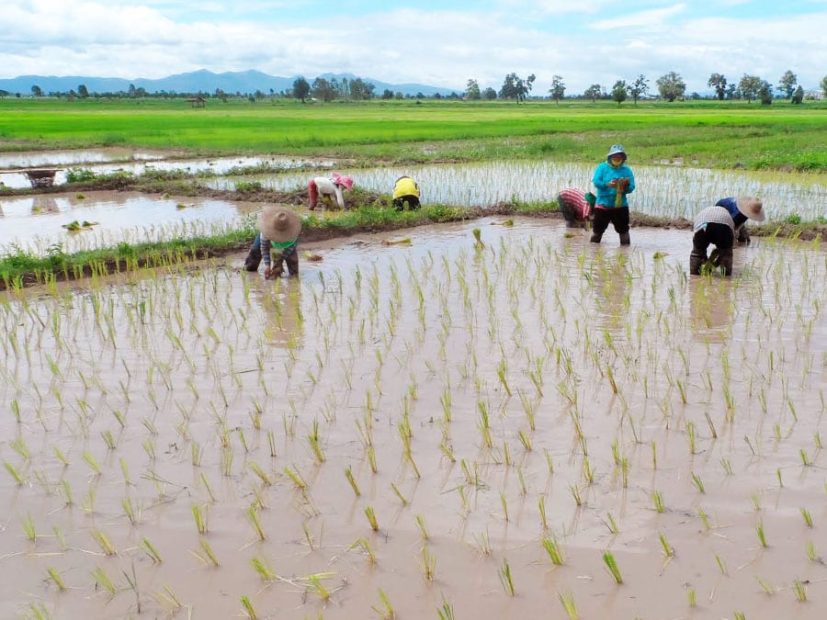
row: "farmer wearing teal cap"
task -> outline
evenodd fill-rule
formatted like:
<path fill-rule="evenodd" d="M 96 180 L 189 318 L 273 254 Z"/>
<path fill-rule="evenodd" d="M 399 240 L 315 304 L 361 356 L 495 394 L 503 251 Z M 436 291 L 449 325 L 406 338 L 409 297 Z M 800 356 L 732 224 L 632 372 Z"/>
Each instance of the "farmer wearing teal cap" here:
<path fill-rule="evenodd" d="M 301 229 L 301 221 L 295 213 L 287 208 L 269 206 L 264 208 L 259 218 L 259 232 L 256 237 L 245 261 L 245 270 L 250 271 L 256 271 L 263 257 L 265 267 L 264 276 L 268 279 L 274 279 L 282 275 L 285 263 L 291 276 L 298 275 L 299 265 L 297 246 L 297 239 Z"/>
<path fill-rule="evenodd" d="M 619 236 L 621 245 L 630 245 L 629 224 L 629 207 L 626 195 L 634 191 L 635 187 L 634 175 L 630 167 L 626 165 L 627 156 L 622 145 L 616 144 L 611 146 L 605 161 L 599 164 L 595 170 L 592 181 L 597 190 L 596 204 L 594 211 L 593 233 L 590 240 L 595 243 L 600 243 L 603 234 L 611 222 Z"/>

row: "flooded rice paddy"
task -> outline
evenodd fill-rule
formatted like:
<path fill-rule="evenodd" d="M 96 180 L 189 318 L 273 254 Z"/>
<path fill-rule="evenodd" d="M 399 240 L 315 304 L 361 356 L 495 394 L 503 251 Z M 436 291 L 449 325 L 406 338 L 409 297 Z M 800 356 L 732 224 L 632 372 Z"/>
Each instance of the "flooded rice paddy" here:
<path fill-rule="evenodd" d="M 169 153 L 144 153 L 113 150 L 109 151 L 49 152 L 0 155 L 0 185 L 12 189 L 22 189 L 32 187 L 25 173 L 25 168 L 55 168 L 54 185 L 66 184 L 69 171 L 89 171 L 96 175 L 102 175 L 122 172 L 139 176 L 151 171 L 170 172 L 178 171 L 190 174 L 207 173 L 221 175 L 244 168 L 263 167 L 286 169 L 314 167 L 325 169 L 333 166 L 333 160 L 300 158 L 281 156 L 242 156 L 207 158 L 181 158 L 171 159 Z"/>
<path fill-rule="evenodd" d="M 367 235 L 347 243 L 301 248 L 322 255 L 322 262 L 302 261 L 300 278 L 271 282 L 239 270 L 243 256 L 193 269 L 188 265 L 0 296 L 2 432 L 0 494 L 0 617 L 50 612 L 54 617 L 160 617 L 359 618 L 735 618 L 814 618 L 824 616 L 827 543 L 823 435 L 827 373 L 827 256 L 818 246 L 761 240 L 737 250 L 734 278 L 689 278 L 686 265 L 692 237 L 686 232 L 633 229 L 631 248 L 620 248 L 610 232 L 600 247 L 558 225 L 518 219 L 512 228 L 493 221 L 419 229 L 408 239 Z M 484 246 L 476 246 L 471 231 L 477 226 Z"/>
<path fill-rule="evenodd" d="M 181 236 L 188 237 L 218 233 L 228 228 L 237 228 L 245 217 L 260 209 L 261 205 L 200 198 L 179 198 L 152 196 L 134 192 L 99 191 L 80 194 L 47 194 L 0 198 L 0 251 L 19 249 L 42 256 L 56 245 L 60 245 L 65 253 L 113 246 L 123 242 L 132 243 L 167 240 Z M 87 222 L 91 225 L 74 232 L 64 228 L 74 222 Z"/>
<path fill-rule="evenodd" d="M 660 166 L 640 166 L 632 164 L 638 187 L 629 197 L 631 209 L 648 215 L 691 219 L 700 210 L 727 196 L 749 195 L 762 196 L 769 219 L 779 221 L 791 214 L 797 214 L 805 221 L 813 221 L 827 214 L 827 180 L 824 176 L 786 173 L 753 173 Z M 592 187 L 593 165 L 521 161 L 500 161 L 468 164 L 443 164 L 346 170 L 358 186 L 371 191 L 389 193 L 400 175 L 412 175 L 420 185 L 424 202 L 468 206 L 488 206 L 503 201 L 548 201 L 553 199 L 557 191 L 566 187 L 579 187 L 585 191 Z M 308 174 L 286 174 L 245 177 L 245 181 L 255 178 L 271 189 L 291 190 L 305 185 Z M 219 189 L 233 189 L 236 181 L 231 177 L 207 181 L 210 186 Z"/>

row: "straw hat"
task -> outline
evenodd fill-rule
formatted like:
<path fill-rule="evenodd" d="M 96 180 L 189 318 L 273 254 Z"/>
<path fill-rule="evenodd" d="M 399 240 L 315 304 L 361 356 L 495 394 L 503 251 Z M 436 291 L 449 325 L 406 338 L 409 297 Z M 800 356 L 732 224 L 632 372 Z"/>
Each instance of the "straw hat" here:
<path fill-rule="evenodd" d="M 761 222 L 765 220 L 765 215 L 763 208 L 762 201 L 758 198 L 747 196 L 743 196 L 736 199 L 736 203 L 738 210 L 749 218 L 756 221 Z"/>
<path fill-rule="evenodd" d="M 623 147 L 621 144 L 615 144 L 611 146 L 609 151 L 607 155 L 607 159 L 609 159 L 615 155 L 622 154 L 625 160 L 627 156 Z"/>
<path fill-rule="evenodd" d="M 259 227 L 263 237 L 272 241 L 282 243 L 293 240 L 297 238 L 301 229 L 301 222 L 298 216 L 290 210 L 285 208 L 269 206 L 264 208 L 259 217 Z"/>

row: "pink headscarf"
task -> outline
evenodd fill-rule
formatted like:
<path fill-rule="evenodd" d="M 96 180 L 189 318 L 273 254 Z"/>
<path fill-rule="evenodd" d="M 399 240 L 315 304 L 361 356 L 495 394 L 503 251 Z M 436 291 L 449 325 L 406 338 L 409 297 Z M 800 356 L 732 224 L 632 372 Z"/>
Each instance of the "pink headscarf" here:
<path fill-rule="evenodd" d="M 344 176 L 337 174 L 339 173 L 334 172 L 331 176 L 333 183 L 342 186 L 349 190 L 353 187 L 353 180 L 348 176 Z"/>

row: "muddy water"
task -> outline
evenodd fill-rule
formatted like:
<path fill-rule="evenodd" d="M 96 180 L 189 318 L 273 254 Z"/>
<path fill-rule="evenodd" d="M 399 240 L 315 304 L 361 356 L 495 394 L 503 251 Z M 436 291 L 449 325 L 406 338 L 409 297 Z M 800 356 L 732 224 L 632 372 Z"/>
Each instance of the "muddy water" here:
<path fill-rule="evenodd" d="M 6 163 L 0 158 L 0 164 L 5 163 L 12 164 L 7 168 L 15 168 L 19 170 L 0 170 L 0 182 L 8 188 L 19 189 L 31 187 L 27 176 L 18 168 L 25 167 L 58 167 L 54 180 L 55 186 L 67 183 L 67 174 L 70 169 L 88 170 L 97 175 L 125 172 L 136 175 L 141 175 L 149 171 L 181 171 L 191 174 L 210 172 L 214 174 L 227 174 L 233 170 L 247 167 L 268 166 L 275 168 L 290 169 L 304 167 L 330 168 L 335 163 L 330 160 L 298 158 L 275 156 L 242 156 L 202 159 L 164 159 L 170 155 L 135 153 L 133 157 L 136 161 L 95 159 L 96 152 L 88 153 L 90 159 L 80 159 L 72 160 L 71 153 L 65 158 L 61 152 L 54 155 L 47 154 L 37 157 L 15 159 L 6 155 Z M 28 164 L 32 160 L 46 160 L 40 164 Z M 62 158 L 70 161 L 61 163 Z"/>
<path fill-rule="evenodd" d="M 669 167 L 640 166 L 633 164 L 638 189 L 628 197 L 633 210 L 655 216 L 692 218 L 700 209 L 728 196 L 751 195 L 762 197 L 770 220 L 783 220 L 787 215 L 796 214 L 811 221 L 827 215 L 827 183 L 823 175 L 739 172 Z M 372 191 L 389 193 L 399 175 L 411 175 L 417 180 L 422 191 L 423 202 L 471 206 L 487 206 L 502 201 L 553 201 L 557 191 L 566 187 L 590 188 L 594 165 L 541 162 L 500 161 L 468 164 L 446 164 L 354 170 L 348 171 L 358 186 Z M 308 175 L 285 174 L 276 176 L 256 177 L 271 189 L 286 190 L 304 186 Z M 233 188 L 235 181 L 230 178 L 210 180 L 210 185 L 217 188 Z"/>
<path fill-rule="evenodd" d="M 239 270 L 243 256 L 202 268 L 142 274 L 2 297 L 0 325 L 8 336 L 0 345 L 1 459 L 8 464 L 0 480 L 1 617 L 11 617 L 40 603 L 57 617 L 130 617 L 140 610 L 154 618 L 172 612 L 178 600 L 196 619 L 243 616 L 240 598 L 247 595 L 261 618 L 370 618 L 384 591 L 400 618 L 427 618 L 448 603 L 458 618 L 565 618 L 559 594 L 571 594 L 582 618 L 680 618 L 684 617 L 813 618 L 825 614 L 823 564 L 807 560 L 807 544 L 824 554 L 823 393 L 827 385 L 826 254 L 809 246 L 763 241 L 736 251 L 736 276 L 730 280 L 687 278 L 688 234 L 635 229 L 632 249 L 620 248 L 611 232 L 599 248 L 557 225 L 517 220 L 515 227 L 477 221 L 485 247 L 475 248 L 470 226 L 433 227 L 405 238 L 366 236 L 339 244 L 301 248 L 324 259 L 302 262 L 300 279 L 271 282 Z M 616 585 L 601 561 L 605 550 L 613 552 L 625 583 Z M 542 546 L 543 537 L 558 541 L 565 561 L 554 567 Z M 94 569 L 104 570 L 118 589 L 113 597 L 95 585 Z M 207 514 L 206 534 L 197 534 L 192 506 Z M 796 578 L 806 585 L 809 601 L 799 604 L 792 589 Z M 106 556 L 94 537 L 105 533 L 117 553 Z M 269 581 L 252 569 L 253 559 L 270 566 Z M 509 567 L 515 596 L 504 589 L 501 572 Z M 68 589 L 60 592 L 47 571 L 55 568 Z M 201 540 L 214 552 L 220 566 L 209 564 Z M 139 597 L 125 584 L 134 567 Z M 379 531 L 370 527 L 364 509 L 373 508 Z M 260 522 L 263 540 L 249 518 L 251 505 Z M 344 475 L 349 467 L 358 486 L 358 497 Z M 145 540 L 160 554 L 161 563 L 151 561 Z M 675 553 L 666 557 L 660 535 Z"/>
<path fill-rule="evenodd" d="M 0 250 L 18 247 L 41 254 L 54 244 L 61 244 L 66 252 L 116 245 L 123 241 L 133 243 L 215 232 L 222 227 L 237 227 L 244 218 L 254 211 L 260 209 L 260 205 L 199 198 L 158 197 L 131 192 L 90 192 L 82 194 L 52 194 L 0 199 Z M 63 227 L 74 221 L 96 223 L 78 232 L 71 232 Z"/>
<path fill-rule="evenodd" d="M 97 149 L 44 151 L 17 151 L 0 153 L 0 169 L 66 166 L 72 166 L 84 164 L 136 160 L 158 160 L 175 155 L 168 152 L 145 150 L 137 151 L 125 148 L 110 147 Z"/>

